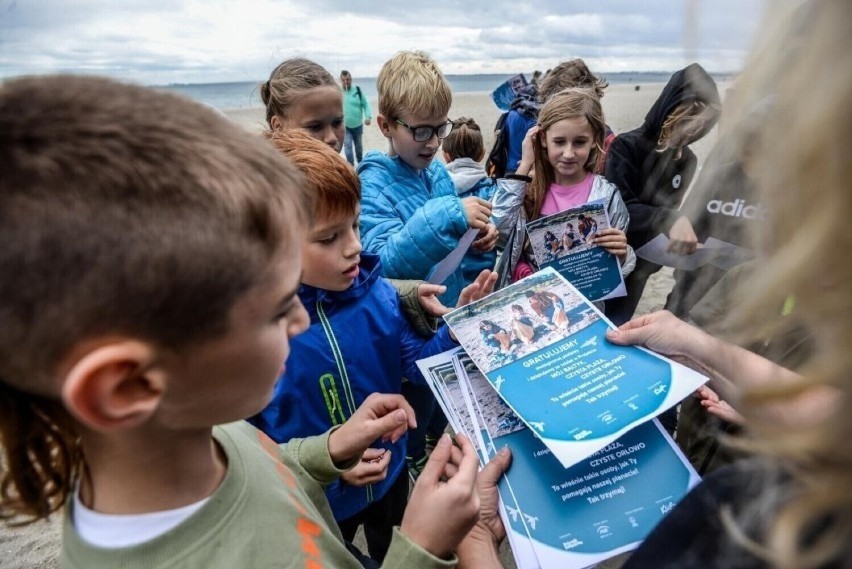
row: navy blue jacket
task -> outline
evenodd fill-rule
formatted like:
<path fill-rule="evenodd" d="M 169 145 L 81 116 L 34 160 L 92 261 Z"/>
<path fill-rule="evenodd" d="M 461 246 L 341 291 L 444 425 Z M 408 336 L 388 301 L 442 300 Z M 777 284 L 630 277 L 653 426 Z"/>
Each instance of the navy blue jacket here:
<path fill-rule="evenodd" d="M 430 341 L 417 334 L 403 314 L 396 291 L 388 282 L 380 277 L 380 264 L 377 256 L 364 253 L 362 257 L 360 274 L 350 288 L 341 292 L 328 291 L 305 285 L 301 285 L 298 295 L 311 317 L 308 331 L 290 340 L 291 352 L 286 364 L 286 371 L 276 384 L 272 401 L 264 410 L 249 421 L 280 444 L 293 438 L 322 434 L 333 426 L 344 423 L 371 393 L 400 393 L 403 377 L 418 383 L 425 382 L 416 365 L 417 360 L 457 347 L 444 325 Z M 327 487 L 326 492 L 336 520 L 343 520 L 356 514 L 372 502 L 381 499 L 404 469 L 406 450 L 404 436 L 397 443 L 375 441 L 371 447 L 389 449 L 392 453 L 386 480 L 368 486 L 356 487 L 337 480 Z"/>

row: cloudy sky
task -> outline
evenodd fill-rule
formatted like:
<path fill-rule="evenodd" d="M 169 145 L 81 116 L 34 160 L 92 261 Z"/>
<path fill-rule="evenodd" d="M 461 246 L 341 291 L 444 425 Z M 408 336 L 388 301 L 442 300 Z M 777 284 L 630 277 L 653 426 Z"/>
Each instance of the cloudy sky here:
<path fill-rule="evenodd" d="M 263 79 L 280 60 L 297 55 L 311 58 L 335 73 L 346 67 L 357 77 L 375 76 L 384 60 L 400 49 L 422 49 L 433 55 L 445 73 L 515 73 L 547 68 L 570 57 L 583 57 L 595 71 L 672 71 L 695 59 L 712 71 L 736 71 L 742 63 L 764 9 L 765 0 L 543 0 L 532 2 L 493 0 L 445 0 L 372 2 L 355 0 L 0 0 L 0 77 L 56 72 L 95 73 L 146 83 L 252 81 Z"/>

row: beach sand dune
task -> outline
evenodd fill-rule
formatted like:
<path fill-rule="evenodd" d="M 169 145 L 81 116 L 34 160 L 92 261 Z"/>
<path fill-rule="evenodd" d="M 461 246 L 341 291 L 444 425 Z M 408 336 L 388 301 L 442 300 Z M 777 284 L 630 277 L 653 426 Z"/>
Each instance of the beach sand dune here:
<path fill-rule="evenodd" d="M 0 524 L 0 569 L 51 569 L 57 566 L 56 557 L 58 553 L 61 522 L 61 512 L 48 522 L 42 522 L 20 528 L 8 528 Z M 643 84 L 638 92 L 633 84 L 609 86 L 602 101 L 607 122 L 617 134 L 640 126 L 647 111 L 656 99 L 662 88 L 663 84 Z M 473 118 L 481 127 L 484 136 L 486 149 L 490 149 L 494 139 L 493 128 L 501 112 L 493 103 L 487 93 L 463 93 L 454 96 L 454 102 L 449 117 L 456 118 L 462 116 Z M 640 314 L 661 308 L 672 285 L 671 270 L 664 269 L 650 278 L 636 313 Z M 262 108 L 238 110 L 225 110 L 226 116 L 248 129 L 259 132 L 265 128 L 265 115 Z M 371 126 L 365 127 L 364 146 L 365 151 L 374 149 L 385 151 L 388 147 L 374 120 Z M 701 164 L 709 151 L 715 138 L 715 131 L 692 146 Z M 619 560 L 613 560 L 600 566 L 611 569 L 620 565 Z M 514 566 L 504 546 L 504 559 L 508 568 Z M 378 107 L 375 99 L 370 102 L 375 114 Z M 726 86 L 720 83 L 719 90 L 723 94 Z"/>

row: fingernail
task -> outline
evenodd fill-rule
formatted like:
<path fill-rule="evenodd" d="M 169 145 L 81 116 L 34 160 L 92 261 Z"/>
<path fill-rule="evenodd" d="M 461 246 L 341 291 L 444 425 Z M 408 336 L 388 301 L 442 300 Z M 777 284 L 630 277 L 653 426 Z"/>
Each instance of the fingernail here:
<path fill-rule="evenodd" d="M 452 445 L 452 441 L 449 434 L 445 433 L 444 433 L 441 437 L 438 442 L 438 444 L 444 446 L 448 446 Z"/>
<path fill-rule="evenodd" d="M 394 412 L 394 420 L 399 423 L 402 423 L 406 421 L 406 412 L 400 409 Z"/>
<path fill-rule="evenodd" d="M 508 446 L 504 446 L 503 449 L 502 447 L 498 453 L 498 455 L 500 455 L 502 457 L 508 456 L 510 451 L 509 450 Z"/>

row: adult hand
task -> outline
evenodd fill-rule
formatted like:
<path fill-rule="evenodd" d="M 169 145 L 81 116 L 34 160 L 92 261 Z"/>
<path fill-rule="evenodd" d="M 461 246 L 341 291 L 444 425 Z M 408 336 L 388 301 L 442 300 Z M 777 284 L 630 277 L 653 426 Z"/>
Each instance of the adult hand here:
<path fill-rule="evenodd" d="M 470 196 L 461 200 L 469 228 L 484 229 L 490 220 L 492 206 L 490 202 L 474 196 Z"/>
<path fill-rule="evenodd" d="M 688 255 L 693 253 L 697 249 L 698 240 L 690 221 L 687 217 L 681 216 L 675 222 L 669 232 L 669 244 L 666 250 L 681 255 Z"/>
<path fill-rule="evenodd" d="M 606 332 L 606 338 L 615 345 L 642 345 L 654 351 L 669 356 L 687 356 L 687 349 L 692 347 L 691 343 L 705 342 L 712 338 L 697 328 L 686 323 L 675 316 L 670 312 L 663 310 L 637 317 L 619 327 L 617 330 L 610 330 Z"/>
<path fill-rule="evenodd" d="M 383 448 L 368 448 L 364 452 L 359 463 L 352 468 L 341 475 L 341 479 L 347 483 L 354 486 L 363 486 L 384 480 L 387 476 L 387 470 L 390 463 L 391 451 Z"/>
<path fill-rule="evenodd" d="M 479 520 L 465 537 L 457 550 L 460 568 L 479 568 L 502 567 L 498 554 L 498 547 L 507 534 L 499 514 L 499 497 L 496 484 L 508 468 L 511 462 L 511 454 L 508 448 L 504 448 L 477 474 L 477 490 L 480 500 L 480 513 Z"/>
<path fill-rule="evenodd" d="M 448 558 L 479 518 L 480 500 L 476 487 L 478 460 L 472 444 L 464 435 L 458 435 L 456 439 L 462 454 L 453 453 L 453 445 L 449 435 L 444 434 L 438 441 L 413 490 L 399 530 L 413 541 L 437 557 Z M 454 475 L 447 480 L 445 475 L 451 462 Z"/>
<path fill-rule="evenodd" d="M 486 252 L 491 251 L 496 245 L 499 234 L 494 224 L 490 222 L 486 224 L 484 229 L 480 231 L 478 238 L 472 243 L 472 248 L 477 251 Z"/>
<path fill-rule="evenodd" d="M 446 292 L 446 286 L 424 282 L 419 285 L 417 291 L 417 295 L 418 303 L 425 312 L 435 317 L 440 317 L 452 311 L 444 305 L 438 300 L 437 296 Z"/>
<path fill-rule="evenodd" d="M 402 395 L 373 393 L 366 398 L 351 417 L 329 436 L 328 449 L 333 462 L 339 464 L 347 462 L 356 456 L 361 456 L 376 439 L 395 442 L 403 435 L 408 428 L 417 428 L 414 411 Z"/>
<path fill-rule="evenodd" d="M 365 118 L 364 123 L 365 125 L 369 126 L 371 123 L 371 119 L 369 118 Z"/>

